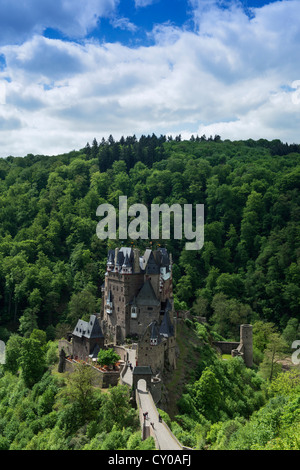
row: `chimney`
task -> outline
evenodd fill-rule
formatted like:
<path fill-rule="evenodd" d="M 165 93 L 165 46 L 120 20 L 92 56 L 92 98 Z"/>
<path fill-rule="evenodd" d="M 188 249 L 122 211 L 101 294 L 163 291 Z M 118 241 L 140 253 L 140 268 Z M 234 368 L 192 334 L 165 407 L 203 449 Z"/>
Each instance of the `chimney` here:
<path fill-rule="evenodd" d="M 118 260 L 119 248 L 115 248 L 115 271 L 117 272 L 119 271 Z"/>
<path fill-rule="evenodd" d="M 134 269 L 134 273 L 139 273 L 140 271 L 140 266 L 139 262 L 140 254 L 140 250 L 136 248 L 135 247 L 133 251 L 134 253 L 134 263 L 133 267 Z"/>

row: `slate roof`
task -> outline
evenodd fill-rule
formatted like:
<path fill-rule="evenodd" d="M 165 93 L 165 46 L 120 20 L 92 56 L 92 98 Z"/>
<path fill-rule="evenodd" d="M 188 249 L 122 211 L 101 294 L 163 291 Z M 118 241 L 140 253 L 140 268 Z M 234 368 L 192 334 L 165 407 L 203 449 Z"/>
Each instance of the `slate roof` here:
<path fill-rule="evenodd" d="M 123 266 L 128 267 L 132 267 L 132 264 L 127 253 L 126 252 L 125 258 L 123 264 Z"/>
<path fill-rule="evenodd" d="M 156 262 L 152 251 L 151 249 L 146 249 L 143 259 L 143 270 L 145 270 L 146 274 L 159 274 L 160 270 L 159 266 Z"/>
<path fill-rule="evenodd" d="M 174 328 L 171 322 L 169 312 L 170 310 L 166 308 L 160 328 L 159 332 L 161 336 L 167 337 L 174 336 Z"/>
<path fill-rule="evenodd" d="M 145 251 L 143 256 L 139 257 L 139 265 L 141 270 L 147 274 L 159 274 L 160 270 L 160 267 L 165 267 L 167 272 L 169 271 L 170 260 L 169 255 L 166 248 L 160 248 L 154 252 L 149 247 Z M 109 250 L 108 254 L 107 263 L 113 265 L 115 264 L 119 266 L 125 265 L 127 267 L 134 267 L 134 250 L 130 247 L 121 247 L 118 252 L 116 260 L 115 257 L 115 250 Z"/>
<path fill-rule="evenodd" d="M 133 249 L 130 247 L 121 247 L 118 252 L 117 255 L 117 259 L 115 254 L 115 250 L 111 249 L 108 253 L 107 263 L 113 265 L 115 264 L 119 266 L 123 266 L 124 264 L 128 267 L 133 267 L 133 263 L 134 257 Z"/>
<path fill-rule="evenodd" d="M 170 265 L 170 260 L 168 252 L 166 248 L 160 247 L 157 251 L 156 249 L 155 255 L 154 255 L 158 265 L 161 267 L 165 267 L 168 273 Z"/>
<path fill-rule="evenodd" d="M 90 358 L 95 359 L 98 357 L 98 354 L 100 350 L 100 346 L 97 344 L 96 343 L 90 355 L 89 356 Z"/>
<path fill-rule="evenodd" d="M 109 250 L 107 263 L 112 264 L 114 264 L 114 260 L 115 254 L 114 250 Z"/>
<path fill-rule="evenodd" d="M 96 338 L 102 338 L 103 334 L 100 325 L 96 316 L 97 315 L 91 315 L 89 321 L 87 322 L 82 320 L 78 320 L 77 324 L 72 334 L 75 336 L 80 337 L 84 337 L 89 339 Z"/>
<path fill-rule="evenodd" d="M 143 285 L 136 297 L 135 299 L 136 305 L 145 306 L 156 306 L 156 307 L 160 305 L 160 301 L 157 298 L 154 291 L 152 286 L 150 280 L 147 280 Z"/>
<path fill-rule="evenodd" d="M 134 375 L 138 375 L 149 374 L 153 375 L 153 373 L 151 367 L 152 366 L 136 366 L 135 368 L 134 366 L 133 373 Z"/>
<path fill-rule="evenodd" d="M 154 321 L 149 325 L 150 329 L 150 340 L 152 339 L 157 340 L 157 344 L 160 344 L 161 342 L 160 332 L 158 328 L 157 322 L 155 321 Z"/>

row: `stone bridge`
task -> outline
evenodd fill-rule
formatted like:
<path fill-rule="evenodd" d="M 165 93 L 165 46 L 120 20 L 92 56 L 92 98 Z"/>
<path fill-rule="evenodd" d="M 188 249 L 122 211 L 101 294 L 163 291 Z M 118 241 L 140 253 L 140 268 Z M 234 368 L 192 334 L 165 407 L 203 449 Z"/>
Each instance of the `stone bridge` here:
<path fill-rule="evenodd" d="M 138 409 L 142 432 L 142 438 L 145 439 L 151 435 L 154 439 L 157 450 L 180 450 L 187 449 L 186 447 L 182 446 L 164 421 L 159 419 L 159 414 L 151 392 L 151 388 L 155 387 L 155 383 L 153 385 L 152 371 L 150 367 L 140 367 L 142 366 L 133 367 L 132 371 L 127 365 L 122 372 L 121 377 L 122 382 L 134 388 L 136 402 Z M 128 350 L 128 360 L 133 364 L 135 364 L 135 351 Z M 148 413 L 147 419 L 144 418 L 144 413 Z M 155 394 L 155 388 L 154 389 L 154 396 Z"/>

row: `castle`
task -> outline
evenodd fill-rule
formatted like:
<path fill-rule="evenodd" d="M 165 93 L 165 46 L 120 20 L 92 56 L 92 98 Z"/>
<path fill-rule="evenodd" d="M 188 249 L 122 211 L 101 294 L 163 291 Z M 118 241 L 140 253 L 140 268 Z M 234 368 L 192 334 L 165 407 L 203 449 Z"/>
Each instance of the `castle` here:
<path fill-rule="evenodd" d="M 127 338 L 137 341 L 136 365 L 143 366 L 151 366 L 154 373 L 161 372 L 166 366 L 174 368 L 176 364 L 175 348 L 176 344 L 176 326 L 174 320 L 173 293 L 172 288 L 172 258 L 165 248 L 160 248 L 156 250 L 146 249 L 143 255 L 135 248 L 123 247 L 108 251 L 107 268 L 103 287 L 102 306 L 100 325 L 107 342 L 117 345 L 124 344 Z"/>
<path fill-rule="evenodd" d="M 90 315 L 89 322 L 79 319 L 73 331 L 67 340 L 60 340 L 60 370 L 63 371 L 65 366 L 65 357 L 69 357 L 73 360 L 96 361 L 100 349 L 112 347 L 121 355 L 121 360 L 127 362 L 126 343 L 134 343 L 135 353 L 134 366 L 145 367 L 151 367 L 152 374 L 156 375 L 163 372 L 165 368 L 173 370 L 176 366 L 176 326 L 174 318 L 172 283 L 172 258 L 165 248 L 160 248 L 154 251 L 147 248 L 142 256 L 139 250 L 129 247 L 122 247 L 109 251 L 108 256 L 104 283 L 102 287 L 102 305 L 100 314 Z"/>
<path fill-rule="evenodd" d="M 96 361 L 100 349 L 112 347 L 119 353 L 126 351 L 126 344 L 130 342 L 135 345 L 135 351 L 134 366 L 150 368 L 154 376 L 176 368 L 176 319 L 174 314 L 172 280 L 172 257 L 165 248 L 147 249 L 141 254 L 139 248 L 121 247 L 114 250 L 109 250 L 107 260 L 105 278 L 102 288 L 102 304 L 100 314 L 90 316 L 89 321 L 78 320 L 77 324 L 70 337 L 71 341 L 61 342 L 60 346 L 64 348 L 67 355 L 81 360 Z M 241 325 L 240 336 L 240 342 L 229 342 L 223 341 L 213 342 L 214 346 L 222 353 L 241 356 L 248 367 L 252 367 L 253 363 L 252 338 L 252 325 Z M 120 358 L 127 363 L 128 352 Z"/>

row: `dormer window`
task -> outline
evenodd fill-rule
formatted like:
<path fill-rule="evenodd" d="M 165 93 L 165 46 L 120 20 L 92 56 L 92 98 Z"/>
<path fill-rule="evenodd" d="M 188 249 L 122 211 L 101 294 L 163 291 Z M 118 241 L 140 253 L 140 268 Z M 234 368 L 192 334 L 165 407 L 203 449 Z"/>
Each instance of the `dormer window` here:
<path fill-rule="evenodd" d="M 154 346 L 157 345 L 157 338 L 151 338 L 150 341 L 150 345 Z"/>

